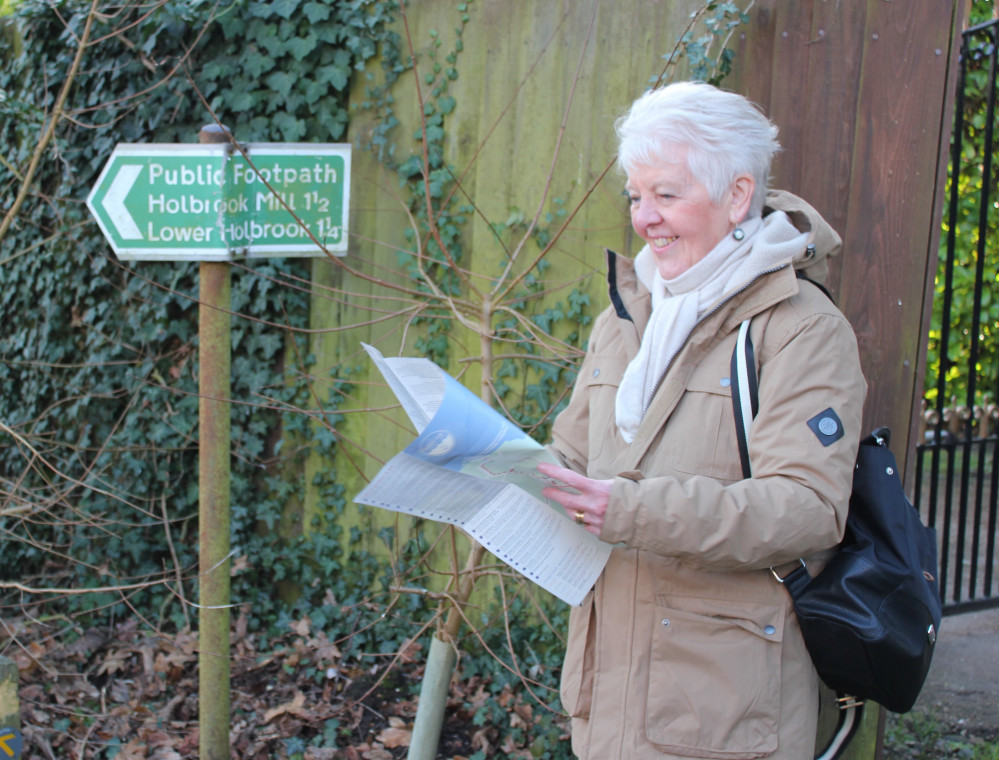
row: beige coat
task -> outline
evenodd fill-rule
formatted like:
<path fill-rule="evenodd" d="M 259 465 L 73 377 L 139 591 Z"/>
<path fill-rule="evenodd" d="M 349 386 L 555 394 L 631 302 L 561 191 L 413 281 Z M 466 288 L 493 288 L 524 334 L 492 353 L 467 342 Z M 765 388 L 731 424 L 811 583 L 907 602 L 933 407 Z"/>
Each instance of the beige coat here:
<path fill-rule="evenodd" d="M 601 540 L 616 544 L 604 572 L 582 605 L 572 610 L 562 681 L 562 703 L 572 716 L 572 746 L 578 757 L 596 760 L 697 758 L 804 760 L 813 756 L 819 682 L 807 654 L 788 595 L 768 569 L 821 553 L 839 541 L 844 528 L 866 390 L 853 329 L 825 294 L 812 284 L 798 280 L 790 267 L 763 275 L 699 322 L 667 371 L 631 445 L 624 443 L 614 422 L 615 392 L 650 315 L 650 295 L 635 277 L 631 261 L 608 254 L 612 305 L 597 318 L 570 404 L 554 424 L 552 447 L 568 467 L 596 479 L 615 478 Z M 754 478 L 742 478 L 729 385 L 729 366 L 738 326 L 750 316 L 759 370 L 759 411 L 748 441 Z M 824 257 L 838 248 L 840 239 L 811 208 L 791 195 L 772 195 L 770 203 L 784 209 L 817 247 L 795 261 L 824 275 Z M 824 443 L 807 423 L 833 408 L 846 435 Z"/>

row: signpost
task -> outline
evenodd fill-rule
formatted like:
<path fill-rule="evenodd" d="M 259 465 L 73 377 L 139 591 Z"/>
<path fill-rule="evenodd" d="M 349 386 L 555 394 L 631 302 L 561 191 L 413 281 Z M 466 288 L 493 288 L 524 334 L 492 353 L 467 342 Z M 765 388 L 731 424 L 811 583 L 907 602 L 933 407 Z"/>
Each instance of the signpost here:
<path fill-rule="evenodd" d="M 87 204 L 117 256 L 124 260 L 174 260 L 227 261 L 237 257 L 345 255 L 348 229 L 350 146 L 345 144 L 279 143 L 250 143 L 242 146 L 245 156 L 228 142 L 213 144 L 118 144 L 88 197 Z"/>
<path fill-rule="evenodd" d="M 0 655 L 0 760 L 18 760 L 22 757 L 23 739 L 21 732 L 18 695 L 18 667 L 12 660 Z"/>
<path fill-rule="evenodd" d="M 248 144 L 236 151 L 227 130 L 213 125 L 201 129 L 198 144 L 118 144 L 88 197 L 87 205 L 120 260 L 199 261 L 199 757 L 203 760 L 229 760 L 230 698 L 230 377 L 231 261 L 237 258 L 342 255 L 347 251 L 350 162 L 349 144 Z"/>

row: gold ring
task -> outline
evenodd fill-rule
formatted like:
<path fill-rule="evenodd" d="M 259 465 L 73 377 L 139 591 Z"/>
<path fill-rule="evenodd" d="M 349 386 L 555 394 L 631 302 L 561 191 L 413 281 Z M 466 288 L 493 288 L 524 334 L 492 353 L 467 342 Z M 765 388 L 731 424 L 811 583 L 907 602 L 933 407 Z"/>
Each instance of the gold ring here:
<path fill-rule="evenodd" d="M 581 511 L 576 511 L 574 515 L 575 522 L 578 524 L 583 525 L 585 524 L 585 513 Z"/>

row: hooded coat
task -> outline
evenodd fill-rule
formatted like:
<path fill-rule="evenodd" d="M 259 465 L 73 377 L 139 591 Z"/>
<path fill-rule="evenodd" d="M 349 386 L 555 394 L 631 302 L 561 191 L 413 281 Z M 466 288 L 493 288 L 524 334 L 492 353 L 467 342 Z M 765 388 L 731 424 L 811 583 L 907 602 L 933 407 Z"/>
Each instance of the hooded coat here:
<path fill-rule="evenodd" d="M 568 467 L 591 478 L 614 480 L 600 539 L 615 545 L 604 571 L 582 604 L 571 611 L 561 688 L 562 704 L 572 717 L 572 747 L 578 758 L 598 760 L 697 758 L 804 760 L 814 755 L 819 681 L 806 650 L 789 596 L 770 570 L 804 558 L 810 569 L 818 567 L 844 533 L 866 388 L 853 329 L 824 292 L 787 266 L 763 274 L 701 318 L 667 368 L 630 446 L 622 439 L 615 422 L 615 394 L 627 364 L 636 353 L 651 311 L 650 292 L 636 279 L 632 261 L 608 252 L 609 306 L 596 320 L 570 402 L 554 423 L 552 449 Z M 750 318 L 759 376 L 759 411 L 747 439 L 753 478 L 743 479 L 730 388 L 730 362 L 739 325 Z M 787 193 L 770 193 L 766 212 L 781 209 L 808 237 L 793 265 L 818 280 L 825 277 L 827 256 L 839 251 L 840 239 L 811 206 Z M 839 430 L 827 436 L 816 423 L 833 419 Z"/>

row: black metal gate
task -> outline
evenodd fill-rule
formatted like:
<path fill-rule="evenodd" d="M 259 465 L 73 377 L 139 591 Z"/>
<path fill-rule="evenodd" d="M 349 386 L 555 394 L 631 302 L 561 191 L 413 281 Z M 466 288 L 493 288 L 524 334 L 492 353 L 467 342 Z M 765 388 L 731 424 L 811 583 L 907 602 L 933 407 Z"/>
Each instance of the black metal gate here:
<path fill-rule="evenodd" d="M 936 384 L 929 392 L 917 452 L 914 503 L 926 521 L 937 529 L 940 552 L 940 585 L 946 615 L 999 605 L 999 577 L 997 573 L 996 536 L 999 502 L 999 358 L 999 197 L 993 161 L 997 60 L 997 20 L 964 31 L 951 151 L 948 198 L 930 341 L 929 381 Z"/>

